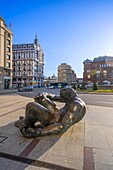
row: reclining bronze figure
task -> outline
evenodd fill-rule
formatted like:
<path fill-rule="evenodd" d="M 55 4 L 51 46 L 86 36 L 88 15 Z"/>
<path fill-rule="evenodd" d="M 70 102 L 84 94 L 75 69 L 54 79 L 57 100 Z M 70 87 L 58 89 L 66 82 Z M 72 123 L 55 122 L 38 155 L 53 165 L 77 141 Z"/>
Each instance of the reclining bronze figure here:
<path fill-rule="evenodd" d="M 19 127 L 21 133 L 26 137 L 35 137 L 53 134 L 56 134 L 64 132 L 69 128 L 75 123 L 79 122 L 84 116 L 86 112 L 86 106 L 83 100 L 80 99 L 77 95 L 75 90 L 71 88 L 64 88 L 60 90 L 60 96 L 56 96 L 52 94 L 40 93 L 37 94 L 34 98 L 35 101 L 33 102 L 28 103 L 26 106 L 25 115 L 25 119 L 24 117 L 20 117 L 20 120 L 15 123 L 15 126 Z M 53 101 L 57 101 L 66 103 L 65 104 L 64 107 L 60 108 L 59 109 Z M 41 124 L 36 124 L 39 123 Z"/>

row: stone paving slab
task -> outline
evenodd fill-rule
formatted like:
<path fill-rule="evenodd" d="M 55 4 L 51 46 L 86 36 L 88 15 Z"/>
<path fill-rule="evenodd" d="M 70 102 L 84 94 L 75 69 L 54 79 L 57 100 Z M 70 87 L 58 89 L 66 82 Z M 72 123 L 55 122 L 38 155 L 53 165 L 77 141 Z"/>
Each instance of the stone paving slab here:
<path fill-rule="evenodd" d="M 91 148 L 93 152 L 93 156 L 94 160 L 95 170 L 112 170 L 113 168 L 113 108 L 107 107 L 89 106 L 87 108 L 87 114 L 85 118 L 85 147 Z"/>
<path fill-rule="evenodd" d="M 113 170 L 113 108 L 94 106 L 87 106 L 87 113 L 83 120 L 78 123 L 74 125 L 65 133 L 37 138 L 33 138 L 29 139 L 22 136 L 20 132 L 14 125 L 15 121 L 18 120 L 19 116 L 24 115 L 25 107 L 28 102 L 33 101 L 33 99 L 28 98 L 20 96 L 17 94 L 9 94 L 7 95 L 1 95 L 0 98 L 0 170 L 50 170 L 48 169 L 63 170 Z M 63 107 L 61 103 L 58 103 L 59 107 Z"/>

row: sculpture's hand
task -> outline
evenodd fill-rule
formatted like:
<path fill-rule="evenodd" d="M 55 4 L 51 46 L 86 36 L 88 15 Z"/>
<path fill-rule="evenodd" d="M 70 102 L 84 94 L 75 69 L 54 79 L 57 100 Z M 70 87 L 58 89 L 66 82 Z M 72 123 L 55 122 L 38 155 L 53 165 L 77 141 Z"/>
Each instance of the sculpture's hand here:
<path fill-rule="evenodd" d="M 23 116 L 20 116 L 19 120 L 15 122 L 15 126 L 19 128 L 20 126 L 24 126 L 24 122 L 25 120 Z"/>
<path fill-rule="evenodd" d="M 40 136 L 41 130 L 41 128 L 36 129 L 32 128 L 30 128 L 20 127 L 20 131 L 24 136 L 29 138 L 33 137 Z"/>
<path fill-rule="evenodd" d="M 50 99 L 51 99 L 56 95 L 49 93 L 45 95 L 47 96 L 46 97 Z"/>
<path fill-rule="evenodd" d="M 55 101 L 64 102 L 62 98 L 58 95 L 53 94 L 49 93 L 45 96 L 48 98 L 53 101 Z"/>

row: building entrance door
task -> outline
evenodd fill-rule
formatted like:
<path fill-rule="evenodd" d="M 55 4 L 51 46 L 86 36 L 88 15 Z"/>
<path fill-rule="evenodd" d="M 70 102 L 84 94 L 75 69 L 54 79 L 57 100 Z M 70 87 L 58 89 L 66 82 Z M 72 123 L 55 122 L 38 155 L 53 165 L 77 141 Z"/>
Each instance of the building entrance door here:
<path fill-rule="evenodd" d="M 9 85 L 10 81 L 9 79 L 4 79 L 4 89 L 9 89 Z"/>

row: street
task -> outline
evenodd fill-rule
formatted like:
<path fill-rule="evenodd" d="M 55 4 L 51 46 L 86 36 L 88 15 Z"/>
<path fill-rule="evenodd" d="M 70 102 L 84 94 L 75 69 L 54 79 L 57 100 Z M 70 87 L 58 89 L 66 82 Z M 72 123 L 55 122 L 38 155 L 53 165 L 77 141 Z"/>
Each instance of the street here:
<path fill-rule="evenodd" d="M 102 106 L 109 107 L 113 107 L 113 95 L 109 95 L 97 94 L 81 94 L 77 93 L 79 97 L 83 100 L 84 100 L 84 102 L 88 105 Z M 46 92 L 47 93 L 51 93 L 57 95 L 58 95 L 60 90 L 58 89 L 41 88 L 40 88 L 35 88 L 33 92 L 18 92 L 18 94 L 23 96 L 32 98 L 38 93 Z"/>

